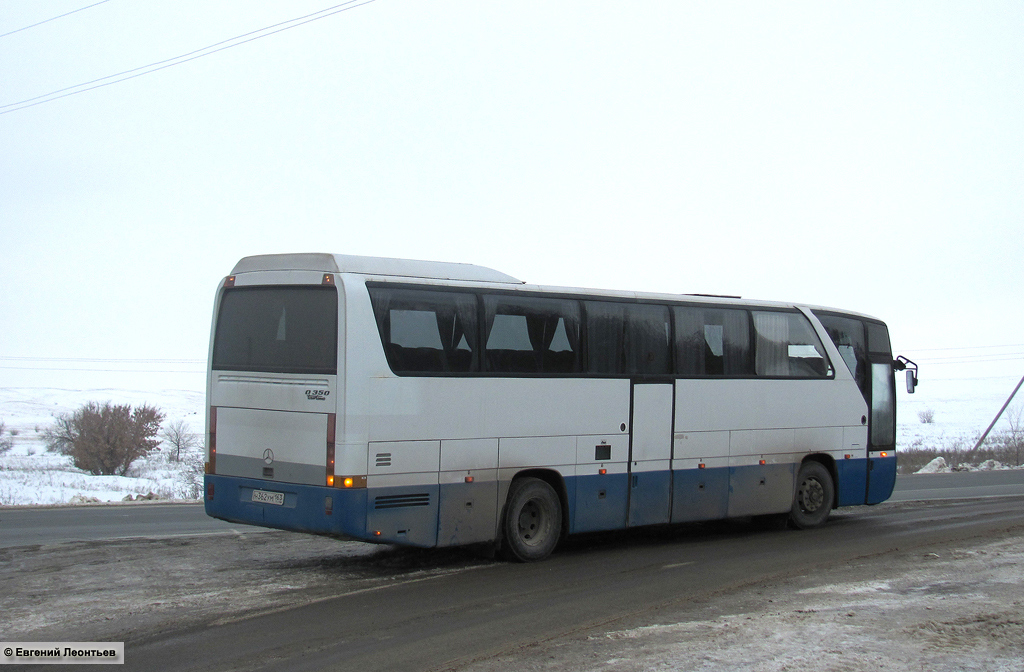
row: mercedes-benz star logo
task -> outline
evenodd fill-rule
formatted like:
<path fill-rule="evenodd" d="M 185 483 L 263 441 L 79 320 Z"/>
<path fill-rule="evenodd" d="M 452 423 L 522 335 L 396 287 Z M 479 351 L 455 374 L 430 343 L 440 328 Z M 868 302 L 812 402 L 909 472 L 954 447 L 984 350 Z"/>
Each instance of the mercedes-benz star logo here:
<path fill-rule="evenodd" d="M 272 450 L 268 448 L 264 451 L 263 455 L 263 459 L 266 464 L 271 464 L 274 460 L 274 454 Z"/>

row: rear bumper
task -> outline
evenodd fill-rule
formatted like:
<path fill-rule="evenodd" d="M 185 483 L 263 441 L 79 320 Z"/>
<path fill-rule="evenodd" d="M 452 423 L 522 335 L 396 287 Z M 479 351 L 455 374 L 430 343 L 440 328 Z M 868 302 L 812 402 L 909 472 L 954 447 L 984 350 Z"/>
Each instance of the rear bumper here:
<path fill-rule="evenodd" d="M 204 475 L 205 511 L 209 516 L 231 522 L 367 541 L 378 541 L 367 534 L 367 489 L 345 489 L 278 482 L 227 476 Z M 284 504 L 252 502 L 254 490 L 284 494 Z M 211 485 L 214 495 L 210 497 Z"/>

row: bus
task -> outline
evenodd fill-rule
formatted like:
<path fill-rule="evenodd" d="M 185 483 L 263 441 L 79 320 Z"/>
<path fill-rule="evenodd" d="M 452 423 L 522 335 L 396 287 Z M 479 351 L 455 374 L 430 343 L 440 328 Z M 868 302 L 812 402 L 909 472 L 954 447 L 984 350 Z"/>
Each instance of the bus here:
<path fill-rule="evenodd" d="M 729 518 L 769 516 L 801 529 L 823 525 L 833 508 L 880 503 L 892 494 L 896 472 L 895 370 L 907 369 L 909 391 L 916 382 L 916 365 L 903 357 L 893 360 L 887 327 L 878 319 L 848 311 L 722 296 L 661 294 L 535 286 L 489 268 L 465 264 L 313 253 L 250 256 L 240 260 L 216 292 L 209 354 L 204 489 L 206 514 L 228 521 L 370 542 L 427 547 L 486 545 L 517 561 L 544 560 L 567 534 Z"/>

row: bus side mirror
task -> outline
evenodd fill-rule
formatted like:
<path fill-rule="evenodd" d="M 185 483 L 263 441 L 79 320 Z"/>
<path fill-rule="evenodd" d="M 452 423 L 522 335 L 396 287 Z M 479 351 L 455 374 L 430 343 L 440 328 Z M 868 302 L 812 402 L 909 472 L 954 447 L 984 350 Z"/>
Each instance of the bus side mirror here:
<path fill-rule="evenodd" d="M 893 367 L 895 371 L 906 370 L 906 389 L 909 394 L 913 394 L 918 383 L 917 375 L 918 371 L 917 364 L 903 356 L 898 356 L 893 362 Z"/>

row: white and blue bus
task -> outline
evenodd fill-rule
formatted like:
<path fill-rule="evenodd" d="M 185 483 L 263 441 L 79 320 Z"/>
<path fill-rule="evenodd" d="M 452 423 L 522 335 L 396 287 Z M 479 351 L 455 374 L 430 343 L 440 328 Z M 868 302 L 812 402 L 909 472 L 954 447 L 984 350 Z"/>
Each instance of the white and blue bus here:
<path fill-rule="evenodd" d="M 520 561 L 545 559 L 566 534 L 738 517 L 779 516 L 800 529 L 822 525 L 834 507 L 878 503 L 890 497 L 896 476 L 894 371 L 910 362 L 892 359 L 887 327 L 877 319 L 847 311 L 727 297 L 674 295 L 533 286 L 494 270 L 472 265 L 325 254 L 286 254 L 244 257 L 217 290 L 209 355 L 205 503 L 208 515 L 229 521 L 366 541 L 428 547 L 489 544 Z"/>

